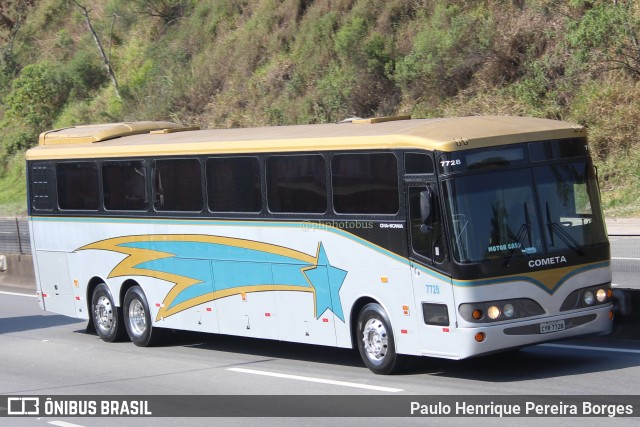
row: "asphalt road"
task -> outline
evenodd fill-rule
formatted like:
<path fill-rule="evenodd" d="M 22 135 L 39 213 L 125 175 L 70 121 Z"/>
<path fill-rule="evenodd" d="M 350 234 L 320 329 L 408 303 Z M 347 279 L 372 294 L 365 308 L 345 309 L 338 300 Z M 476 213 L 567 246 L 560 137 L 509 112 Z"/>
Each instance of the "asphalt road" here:
<path fill-rule="evenodd" d="M 593 394 L 614 396 L 636 394 L 640 380 L 640 342 L 597 339 L 536 346 L 512 353 L 462 361 L 452 361 L 422 358 L 411 359 L 405 374 L 396 376 L 376 376 L 366 369 L 355 352 L 341 349 L 201 334 L 181 334 L 165 346 L 154 348 L 139 348 L 128 342 L 107 344 L 96 336 L 84 333 L 84 322 L 40 311 L 34 298 L 1 293 L 0 298 L 0 395 L 148 395 L 152 394 L 221 395 L 339 395 L 503 395 L 536 394 L 572 395 Z M 11 419 L 11 425 L 101 426 L 123 424 L 112 418 L 44 418 Z M 217 419 L 216 425 L 319 425 L 323 420 L 268 419 Z M 175 419 L 132 419 L 123 420 L 125 425 L 174 425 Z M 460 425 L 465 419 L 442 419 L 437 425 Z M 362 425 L 361 419 L 341 419 L 339 425 Z M 390 425 L 390 419 L 371 419 L 367 423 L 373 425 Z M 188 425 L 212 425 L 201 418 L 188 419 Z M 584 420 L 580 425 L 601 425 L 596 418 Z M 484 424 L 495 425 L 503 420 L 486 418 Z M 424 425 L 426 420 L 412 419 L 407 423 Z M 618 425 L 630 423 L 633 419 L 617 419 Z M 251 398 L 247 396 L 247 405 L 251 405 Z"/>

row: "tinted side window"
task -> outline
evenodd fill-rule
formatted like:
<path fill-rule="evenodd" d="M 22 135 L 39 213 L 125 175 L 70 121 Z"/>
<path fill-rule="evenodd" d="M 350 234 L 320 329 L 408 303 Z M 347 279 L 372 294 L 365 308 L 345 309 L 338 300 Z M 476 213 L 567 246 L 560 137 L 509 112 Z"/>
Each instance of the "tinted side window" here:
<path fill-rule="evenodd" d="M 267 172 L 268 208 L 273 212 L 306 213 L 326 213 L 327 203 L 325 166 L 324 158 L 319 155 L 291 155 L 289 156 L 273 156 L 267 159 Z"/>
<path fill-rule="evenodd" d="M 158 160 L 155 162 L 154 175 L 154 192 L 155 196 L 154 205 L 155 209 L 159 211 L 201 211 L 203 206 L 203 200 L 201 176 L 200 163 L 197 159 L 171 159 L 169 160 Z"/>
<path fill-rule="evenodd" d="M 146 210 L 147 206 L 145 169 L 143 161 L 105 161 L 102 166 L 102 174 L 104 198 L 104 205 L 106 210 Z"/>
<path fill-rule="evenodd" d="M 411 244 L 414 252 L 440 263 L 445 259 L 446 252 L 444 247 L 442 222 L 440 213 L 439 200 L 435 195 L 435 189 L 429 185 L 430 191 L 427 191 L 427 186 L 409 187 L 409 206 L 410 220 L 409 224 L 411 236 Z M 421 203 L 424 196 L 429 200 L 431 214 L 426 218 L 421 217 L 425 214 L 421 211 Z"/>
<path fill-rule="evenodd" d="M 98 169 L 96 164 L 92 162 L 76 162 L 74 163 L 59 163 L 56 168 L 58 199 L 58 204 L 60 209 L 73 210 L 97 210 L 99 206 L 98 173 Z"/>
<path fill-rule="evenodd" d="M 414 153 L 406 153 L 404 157 L 405 159 L 405 174 L 433 174 L 435 170 L 433 162 L 432 157 L 426 154 Z"/>
<path fill-rule="evenodd" d="M 391 153 L 376 153 L 374 154 L 342 154 L 334 155 L 332 159 L 332 175 L 334 208 L 337 213 L 384 214 L 396 214 L 399 209 L 397 162 L 395 155 Z"/>
<path fill-rule="evenodd" d="M 211 158 L 207 160 L 206 168 L 208 189 L 208 206 L 211 211 L 222 212 L 260 212 L 262 207 L 262 202 L 259 160 L 254 157 L 225 157 L 223 158 Z"/>

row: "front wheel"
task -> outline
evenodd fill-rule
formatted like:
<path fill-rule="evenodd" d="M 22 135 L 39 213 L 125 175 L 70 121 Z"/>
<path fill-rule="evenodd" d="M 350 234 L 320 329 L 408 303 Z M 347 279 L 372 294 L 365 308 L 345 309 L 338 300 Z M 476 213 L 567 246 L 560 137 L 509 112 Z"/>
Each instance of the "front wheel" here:
<path fill-rule="evenodd" d="M 121 341 L 125 336 L 123 324 L 123 316 L 121 308 L 115 306 L 114 300 L 108 287 L 105 283 L 100 283 L 95 289 L 92 295 L 91 308 L 94 326 L 96 331 L 102 340 L 106 342 L 112 342 Z"/>
<path fill-rule="evenodd" d="M 372 303 L 365 306 L 361 311 L 358 317 L 357 330 L 357 339 L 359 352 L 364 362 L 369 369 L 376 374 L 381 374 L 385 375 L 397 372 L 401 366 L 401 357 L 395 352 L 395 344 L 390 322 L 386 313 L 380 304 Z"/>
<path fill-rule="evenodd" d="M 148 304 L 143 290 L 138 286 L 134 286 L 126 292 L 123 305 L 124 309 L 124 319 L 127 332 L 131 341 L 137 346 L 144 347 L 156 345 L 160 342 L 163 336 L 164 329 L 158 328 L 153 328 Z"/>

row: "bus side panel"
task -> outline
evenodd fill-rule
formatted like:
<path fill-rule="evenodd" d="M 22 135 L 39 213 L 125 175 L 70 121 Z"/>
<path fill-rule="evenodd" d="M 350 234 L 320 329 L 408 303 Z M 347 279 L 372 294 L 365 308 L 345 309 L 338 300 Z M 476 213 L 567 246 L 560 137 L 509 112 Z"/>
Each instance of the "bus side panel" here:
<path fill-rule="evenodd" d="M 419 317 L 419 338 L 421 349 L 419 354 L 430 356 L 450 358 L 457 358 L 458 348 L 456 339 L 457 333 L 457 321 L 453 287 L 450 279 L 432 272 L 416 264 L 412 264 L 412 277 L 415 295 L 415 309 Z M 437 309 L 446 309 L 447 316 L 437 316 L 426 319 L 423 309 L 423 304 L 433 308 L 426 311 L 432 315 L 438 313 Z"/>
<path fill-rule="evenodd" d="M 34 271 L 36 286 L 36 294 L 38 302 L 40 309 L 45 310 L 40 283 L 40 276 L 38 267 L 37 248 L 37 242 L 38 244 L 37 236 L 35 233 L 35 229 L 34 222 L 30 216 L 29 221 L 29 226 L 31 245 L 31 253 L 33 261 L 34 267 Z"/>
<path fill-rule="evenodd" d="M 326 310 L 322 313 L 316 313 L 308 307 L 314 307 L 314 292 L 275 291 L 277 306 L 277 320 L 280 339 L 286 341 L 333 346 L 337 345 L 335 328 L 336 320 L 334 314 Z M 292 271 L 301 271 L 307 266 L 301 265 L 272 264 L 274 284 L 289 283 Z"/>
<path fill-rule="evenodd" d="M 411 283 L 410 269 L 408 265 L 394 260 L 387 256 L 361 247 L 362 255 L 368 260 L 369 265 L 355 265 L 347 266 L 349 273 L 345 281 L 341 295 L 345 311 L 346 323 L 338 322 L 336 326 L 339 346 L 344 347 L 351 346 L 350 335 L 350 317 L 357 325 L 358 313 L 351 313 L 355 302 L 360 298 L 374 299 L 385 311 L 391 324 L 395 341 L 396 352 L 403 354 L 419 354 L 417 320 L 418 313 L 414 310 L 414 295 Z M 350 248 L 355 252 L 358 248 Z"/>
<path fill-rule="evenodd" d="M 225 334 L 273 339 L 278 339 L 278 333 L 275 298 L 273 294 L 273 282 L 271 267 L 268 263 L 253 263 L 230 261 L 212 261 L 215 292 L 222 295 L 232 289 L 233 295 L 220 298 L 216 302 L 218 319 L 221 333 Z M 248 284 L 260 284 L 263 292 L 242 292 L 243 286 L 248 288 Z"/>
<path fill-rule="evenodd" d="M 76 317 L 76 306 L 74 298 L 73 289 L 69 274 L 67 259 L 67 254 L 62 252 L 36 251 L 37 253 L 40 283 L 39 284 L 45 310 L 71 317 Z"/>
<path fill-rule="evenodd" d="M 76 251 L 67 253 L 67 257 L 69 276 L 69 280 L 72 285 L 72 289 L 76 310 L 75 318 L 88 319 L 90 314 L 91 295 L 87 295 L 87 287 L 89 283 L 93 278 L 98 277 L 105 281 L 109 286 L 116 305 L 119 306 L 118 296 L 119 286 L 115 287 L 113 285 L 114 280 L 110 281 L 106 280 L 110 271 L 110 266 L 117 264 L 122 260 L 121 254 L 105 253 L 97 254 L 92 251 Z"/>
<path fill-rule="evenodd" d="M 83 299 L 75 302 L 86 311 L 87 285 L 94 278 L 101 278 L 109 287 L 118 306 L 122 297 L 122 285 L 134 282 L 140 285 L 145 293 L 155 326 L 169 328 L 223 333 L 351 348 L 352 313 L 355 302 L 364 297 L 377 301 L 389 316 L 399 353 L 420 354 L 417 328 L 420 312 L 414 309 L 414 294 L 408 261 L 339 229 L 309 230 L 296 223 L 252 223 L 250 227 L 242 223 L 215 221 L 182 222 L 165 220 L 104 220 L 98 225 L 91 220 L 66 218 L 59 220 L 43 219 L 34 223 L 39 246 L 50 252 L 68 253 L 69 271 L 68 288 L 77 280 L 79 288 L 67 289 L 69 307 L 65 313 L 78 316 L 72 294 Z M 39 269 L 41 275 L 55 268 L 51 261 Z"/>
<path fill-rule="evenodd" d="M 215 301 L 210 300 L 214 290 L 211 262 L 207 260 L 190 259 L 173 257 L 154 261 L 145 265 L 149 268 L 155 268 L 161 271 L 177 275 L 181 275 L 187 272 L 192 276 L 183 278 L 188 283 L 175 283 L 141 277 L 134 277 L 137 283 L 142 287 L 148 302 L 152 317 L 153 325 L 159 327 L 203 332 L 218 333 L 219 327 Z M 180 304 L 195 292 L 203 295 L 202 302 L 194 307 L 185 308 Z M 185 292 L 183 296 L 179 295 L 171 301 L 167 301 L 167 297 L 171 292 L 175 292 L 181 289 Z M 168 311 L 164 313 L 160 312 L 161 307 Z"/>

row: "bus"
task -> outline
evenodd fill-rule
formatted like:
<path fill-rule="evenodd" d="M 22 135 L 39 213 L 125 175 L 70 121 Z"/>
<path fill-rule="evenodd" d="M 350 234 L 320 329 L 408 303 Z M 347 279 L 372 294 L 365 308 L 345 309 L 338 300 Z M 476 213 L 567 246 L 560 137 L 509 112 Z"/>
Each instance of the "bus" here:
<path fill-rule="evenodd" d="M 41 133 L 38 146 L 27 151 L 28 212 L 39 303 L 44 310 L 85 320 L 106 343 L 129 338 L 137 347 L 158 344 L 167 331 L 184 330 L 358 349 L 366 366 L 378 375 L 396 372 L 407 355 L 459 359 L 494 353 L 564 338 L 611 333 L 613 321 L 610 251 L 601 208 L 597 178 L 583 126 L 559 121 L 524 117 L 480 116 L 433 119 L 398 117 L 354 119 L 344 123 L 251 128 L 198 130 L 169 122 L 136 122 L 78 126 Z"/>

